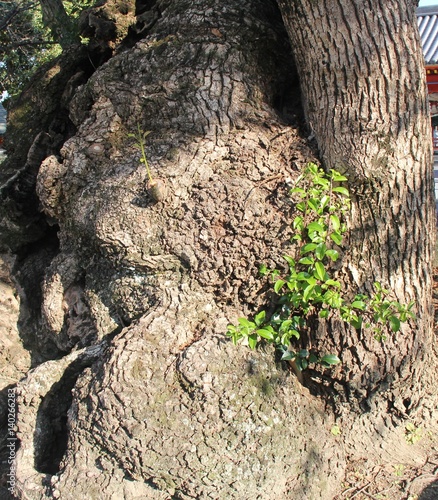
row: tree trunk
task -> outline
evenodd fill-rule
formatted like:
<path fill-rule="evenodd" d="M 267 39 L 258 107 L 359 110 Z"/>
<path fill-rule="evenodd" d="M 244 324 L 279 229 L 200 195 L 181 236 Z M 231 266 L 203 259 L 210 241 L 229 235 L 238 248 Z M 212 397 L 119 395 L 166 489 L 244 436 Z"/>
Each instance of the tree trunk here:
<path fill-rule="evenodd" d="M 314 343 L 319 349 L 338 352 L 344 364 L 333 378 L 361 399 L 364 409 L 376 404 L 373 400 L 384 393 L 389 405 L 404 415 L 417 408 L 430 388 L 426 382 L 433 371 L 433 314 L 431 297 L 433 252 L 435 241 L 435 208 L 433 189 L 430 122 L 421 47 L 416 27 L 415 3 L 409 0 L 371 1 L 348 0 L 302 1 L 278 0 L 291 40 L 300 79 L 306 118 L 314 136 L 325 167 L 340 170 L 348 175 L 353 202 L 350 220 L 351 229 L 348 245 L 344 250 L 344 266 L 339 273 L 351 291 L 371 293 L 375 280 L 392 289 L 398 302 L 406 304 L 415 300 L 417 319 L 381 345 L 367 332 L 348 329 L 336 322 L 322 325 Z"/>
<path fill-rule="evenodd" d="M 228 323 L 265 307 L 273 297 L 258 275 L 259 265 L 278 266 L 290 246 L 292 210 L 288 193 L 290 183 L 309 160 L 317 160 L 300 132 L 301 116 L 298 85 L 287 38 L 276 4 L 268 0 L 160 0 L 137 5 L 137 21 L 111 58 L 92 75 L 72 76 L 68 82 L 76 89 L 63 96 L 71 122 L 61 128 L 57 116 L 36 135 L 25 165 L 21 167 L 22 150 L 14 152 L 6 159 L 5 171 L 20 166 L 0 187 L 6 209 L 2 207 L 1 249 L 13 238 L 16 256 L 14 272 L 21 301 L 20 335 L 31 345 L 34 369 L 17 386 L 17 425 L 16 494 L 22 498 L 59 498 L 190 499 L 305 498 L 327 500 L 339 493 L 353 439 L 370 446 L 356 451 L 354 458 L 368 456 L 392 463 L 402 455 L 405 463 L 425 459 L 426 452 L 417 448 L 413 457 L 400 427 L 372 435 L 357 414 L 343 416 L 300 385 L 286 366 L 275 362 L 274 348 L 251 351 L 244 346 L 234 347 L 224 334 Z M 157 201 L 147 189 L 147 172 L 131 134 L 148 132 L 144 151 L 153 177 L 163 182 L 168 195 Z M 348 357 L 354 337 L 345 341 L 345 365 L 353 375 L 350 385 L 362 386 L 355 364 Z M 16 122 L 26 122 L 26 99 L 11 115 Z M 426 314 L 419 314 L 420 339 L 427 341 Z M 335 333 L 331 344 L 320 338 L 321 346 L 340 347 Z M 343 429 L 341 438 L 330 432 L 336 422 Z M 381 367 L 376 367 L 376 381 L 382 389 Z M 34 196 L 27 206 L 22 186 Z M 408 217 L 408 210 L 401 206 L 400 219 Z M 388 357 L 385 367 L 400 365 Z M 373 343 L 364 341 L 371 357 Z M 48 85 L 57 76 L 48 71 Z M 381 419 L 392 417 L 379 408 Z M 370 228 L 373 239 L 381 229 Z M 414 340 L 407 330 L 406 345 Z M 423 182 L 417 191 L 429 192 Z M 38 219 L 38 231 L 29 231 Z M 344 383 L 347 374 L 335 375 Z M 415 169 L 423 161 L 412 159 Z M 388 449 L 375 451 L 384 442 Z M 417 298 L 422 291 L 408 291 Z"/>
<path fill-rule="evenodd" d="M 79 38 L 72 19 L 70 18 L 65 10 L 62 0 L 40 0 L 40 2 L 42 13 L 42 18 L 44 26 L 50 29 L 53 39 L 59 43 L 63 49 L 80 42 Z"/>

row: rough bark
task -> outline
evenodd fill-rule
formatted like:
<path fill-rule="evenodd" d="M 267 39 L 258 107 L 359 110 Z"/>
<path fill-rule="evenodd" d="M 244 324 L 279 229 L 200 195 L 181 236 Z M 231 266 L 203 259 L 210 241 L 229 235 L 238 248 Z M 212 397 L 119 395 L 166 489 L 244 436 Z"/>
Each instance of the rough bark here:
<path fill-rule="evenodd" d="M 52 134 L 57 118 L 56 90 L 45 122 L 26 138 L 27 147 L 11 152 L 4 166 L 2 246 L 11 242 L 16 256 L 13 270 L 25 316 L 18 327 L 31 349 L 34 368 L 17 386 L 18 408 L 17 495 L 22 498 L 208 498 L 218 499 L 331 498 L 339 491 L 346 466 L 349 435 L 339 439 L 329 432 L 339 415 L 300 384 L 269 348 L 253 352 L 242 346 L 236 348 L 223 336 L 228 322 L 252 313 L 273 299 L 256 273 L 261 262 L 277 267 L 290 244 L 292 208 L 287 194 L 290 180 L 315 154 L 300 134 L 299 91 L 286 34 L 275 4 L 262 0 L 231 0 L 225 4 L 214 0 L 180 1 L 166 0 L 137 4 L 137 22 L 123 41 L 111 40 L 111 58 L 91 75 L 68 78 L 72 89 L 62 104 L 70 115 L 62 134 Z M 380 430 L 352 411 L 353 418 L 339 422 L 346 434 L 354 418 L 353 433 L 371 455 L 384 440 L 391 444 L 379 452 L 383 461 L 425 462 L 426 450 L 417 447 L 414 456 L 405 441 L 403 427 L 386 425 L 393 417 L 382 412 Z M 165 181 L 169 196 L 156 203 L 146 191 L 147 174 L 129 135 L 139 127 L 149 131 L 146 150 L 153 176 Z M 102 56 L 102 39 L 89 44 Z M 33 143 L 33 150 L 44 143 L 39 155 L 25 154 Z M 22 185 L 32 196 L 25 205 Z M 56 75 L 49 72 L 48 84 L 56 84 Z M 109 13 L 91 11 L 107 20 Z M 38 231 L 30 232 L 37 220 Z"/>
<path fill-rule="evenodd" d="M 365 447 L 372 456 L 376 431 L 391 434 L 398 419 L 436 420 L 436 339 L 433 329 L 432 296 L 432 270 L 435 223 L 429 118 L 420 41 L 415 27 L 415 7 L 411 1 L 382 1 L 328 0 L 321 2 L 280 0 L 279 4 L 290 36 L 300 79 L 306 116 L 326 168 L 335 168 L 348 174 L 353 201 L 350 223 L 352 229 L 343 256 L 343 265 L 338 274 L 352 291 L 371 292 L 373 282 L 378 281 L 393 290 L 395 298 L 402 303 L 416 302 L 417 319 L 380 345 L 367 332 L 347 328 L 334 320 L 321 323 L 311 342 L 315 347 L 340 353 L 342 368 L 324 380 L 341 414 L 347 408 L 341 401 L 356 402 L 364 414 L 351 425 L 352 433 L 346 443 L 352 456 L 361 456 Z M 390 453 L 397 456 L 396 446 Z"/>
<path fill-rule="evenodd" d="M 385 392 L 389 404 L 402 414 L 419 408 L 429 387 L 426 383 L 427 375 L 434 372 L 434 352 L 433 315 L 431 297 L 435 210 L 432 171 L 429 116 L 421 46 L 415 26 L 415 7 L 412 1 L 382 1 L 328 0 L 320 2 L 279 0 L 291 40 L 300 78 L 306 116 L 326 168 L 335 168 L 348 174 L 353 195 L 353 206 L 350 220 L 351 232 L 344 256 L 344 267 L 339 273 L 352 290 L 371 292 L 373 282 L 378 281 L 394 291 L 394 297 L 401 303 L 416 302 L 417 319 L 380 346 L 366 332 L 346 329 L 337 323 L 323 325 L 314 341 L 319 348 L 326 347 L 341 353 L 344 369 L 335 377 L 365 403 L 368 408 Z"/>

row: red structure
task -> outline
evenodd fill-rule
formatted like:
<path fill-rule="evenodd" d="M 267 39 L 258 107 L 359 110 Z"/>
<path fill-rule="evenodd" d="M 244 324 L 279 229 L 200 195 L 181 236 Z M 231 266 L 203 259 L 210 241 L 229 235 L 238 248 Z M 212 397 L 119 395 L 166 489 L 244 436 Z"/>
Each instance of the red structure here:
<path fill-rule="evenodd" d="M 438 155 L 438 65 L 426 65 L 426 76 L 429 96 L 430 110 L 432 121 L 432 127 L 433 143 L 434 153 Z"/>

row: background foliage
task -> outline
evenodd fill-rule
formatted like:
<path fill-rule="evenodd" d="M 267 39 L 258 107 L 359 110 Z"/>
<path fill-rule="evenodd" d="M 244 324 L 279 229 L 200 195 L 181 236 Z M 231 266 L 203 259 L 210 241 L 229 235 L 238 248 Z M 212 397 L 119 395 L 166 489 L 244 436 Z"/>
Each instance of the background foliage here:
<path fill-rule="evenodd" d="M 11 1 L 0 1 L 0 93 L 6 92 L 11 96 L 18 95 L 36 69 L 61 53 L 61 47 L 53 37 L 49 27 L 44 25 L 42 17 L 41 2 L 29 0 L 13 0 Z M 81 12 L 92 4 L 92 0 L 75 0 L 62 2 L 68 15 L 74 20 L 78 18 Z"/>

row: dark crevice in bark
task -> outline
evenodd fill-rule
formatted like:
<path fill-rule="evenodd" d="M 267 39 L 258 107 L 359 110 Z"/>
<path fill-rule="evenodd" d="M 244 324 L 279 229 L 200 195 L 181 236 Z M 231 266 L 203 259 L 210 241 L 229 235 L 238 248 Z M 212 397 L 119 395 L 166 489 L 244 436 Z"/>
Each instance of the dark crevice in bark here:
<path fill-rule="evenodd" d="M 418 498 L 418 500 L 436 500 L 437 497 L 438 499 L 438 479 L 431 484 L 423 490 Z"/>
<path fill-rule="evenodd" d="M 19 332 L 24 346 L 31 354 L 33 367 L 48 359 L 56 359 L 65 354 L 59 350 L 51 339 L 41 335 L 41 307 L 42 297 L 41 286 L 46 270 L 55 256 L 59 253 L 58 226 L 47 226 L 45 236 L 37 241 L 21 247 L 12 271 L 20 297 L 21 304 L 18 325 Z"/>
<path fill-rule="evenodd" d="M 67 417 L 67 413 L 72 401 L 72 390 L 83 367 L 81 360 L 69 366 L 61 379 L 57 382 L 43 399 L 38 411 L 34 439 L 35 449 L 34 464 L 35 468 L 38 472 L 55 475 L 59 470 L 60 463 L 67 447 L 68 438 Z"/>
<path fill-rule="evenodd" d="M 150 10 L 157 5 L 158 1 L 156 0 L 136 0 L 135 5 L 135 15 L 138 16 L 143 13 Z"/>
<path fill-rule="evenodd" d="M 129 27 L 127 36 L 126 37 L 121 44 L 119 51 L 125 50 L 132 47 L 140 40 L 146 37 L 153 29 L 162 14 L 159 2 L 156 0 L 137 0 L 135 6 L 136 23 Z"/>
<path fill-rule="evenodd" d="M 34 468 L 39 472 L 52 475 L 59 472 L 62 459 L 67 448 L 69 431 L 68 426 L 68 412 L 71 406 L 73 396 L 72 391 L 78 378 L 86 367 L 90 367 L 95 360 L 92 356 L 90 357 L 85 356 L 75 360 L 70 364 L 64 372 L 61 379 L 53 385 L 49 392 L 45 395 L 39 407 L 37 415 L 34 437 Z"/>

